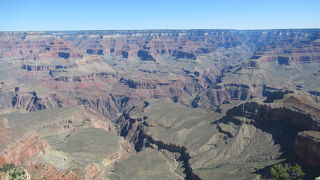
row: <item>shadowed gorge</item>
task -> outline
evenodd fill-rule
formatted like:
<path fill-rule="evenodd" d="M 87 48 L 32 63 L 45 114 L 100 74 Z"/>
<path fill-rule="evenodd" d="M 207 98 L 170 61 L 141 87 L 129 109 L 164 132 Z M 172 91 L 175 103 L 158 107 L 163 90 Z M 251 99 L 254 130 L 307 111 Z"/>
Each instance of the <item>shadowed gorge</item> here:
<path fill-rule="evenodd" d="M 261 179 L 266 175 L 264 171 L 274 165 L 283 162 L 298 163 L 307 172 L 306 179 L 313 179 L 320 175 L 318 159 L 320 159 L 319 141 L 320 123 L 320 29 L 238 30 L 200 30 L 166 30 L 64 31 L 0 32 L 0 165 L 11 163 L 24 169 L 34 179 L 139 179 L 184 179 L 188 180 L 235 179 Z"/>

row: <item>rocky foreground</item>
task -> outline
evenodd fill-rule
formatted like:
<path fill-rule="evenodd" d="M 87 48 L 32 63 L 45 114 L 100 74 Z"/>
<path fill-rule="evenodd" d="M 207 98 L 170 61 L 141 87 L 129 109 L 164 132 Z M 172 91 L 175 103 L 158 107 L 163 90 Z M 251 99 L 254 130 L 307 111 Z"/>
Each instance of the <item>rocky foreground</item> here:
<path fill-rule="evenodd" d="M 271 165 L 281 162 L 299 163 L 307 173 L 306 180 L 320 175 L 320 84 L 320 29 L 296 30 L 267 30 L 247 31 L 225 30 L 157 30 L 135 31 L 86 31 L 52 32 L 0 32 L 0 165 L 11 163 L 24 169 L 32 179 L 224 179 L 259 179 L 266 175 Z"/>

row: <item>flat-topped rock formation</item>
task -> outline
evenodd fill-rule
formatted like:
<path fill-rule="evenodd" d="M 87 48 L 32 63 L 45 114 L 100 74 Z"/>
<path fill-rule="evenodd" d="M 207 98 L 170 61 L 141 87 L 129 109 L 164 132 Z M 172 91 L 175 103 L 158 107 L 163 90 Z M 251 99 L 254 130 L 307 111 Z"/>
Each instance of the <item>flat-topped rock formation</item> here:
<path fill-rule="evenodd" d="M 319 122 L 320 66 L 320 29 L 286 29 L 281 30 L 145 30 L 123 31 L 63 31 L 33 32 L 0 32 L 0 163 L 13 163 L 26 169 L 34 179 L 139 179 L 143 178 L 152 179 L 259 179 L 263 172 L 271 166 L 284 160 L 302 164 L 307 173 L 307 178 L 320 176 L 312 167 L 317 167 Z"/>
<path fill-rule="evenodd" d="M 258 59 L 261 61 L 275 60 L 282 64 L 287 64 L 290 62 L 296 62 L 307 63 L 315 61 L 319 61 L 319 33 L 317 29 L 311 29 L 309 30 L 271 30 L 249 31 L 223 30 L 156 30 L 134 31 L 82 31 L 50 32 L 2 32 L 0 35 L 0 56 L 4 57 L 30 59 L 57 58 L 65 59 L 74 58 L 79 58 L 85 55 L 111 55 L 126 59 L 136 57 L 143 61 L 156 61 L 156 56 L 170 56 L 176 59 L 184 59 L 195 60 L 200 56 L 206 55 L 215 52 L 220 48 L 231 48 L 241 46 L 245 46 L 256 49 L 251 59 Z"/>

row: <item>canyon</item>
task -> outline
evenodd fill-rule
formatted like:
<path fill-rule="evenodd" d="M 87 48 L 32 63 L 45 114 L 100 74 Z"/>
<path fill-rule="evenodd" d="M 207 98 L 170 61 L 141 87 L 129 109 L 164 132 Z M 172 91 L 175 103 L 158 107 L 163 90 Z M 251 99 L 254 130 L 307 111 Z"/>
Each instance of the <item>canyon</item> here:
<path fill-rule="evenodd" d="M 25 168 L 33 179 L 178 179 L 195 180 L 218 179 L 261 179 L 269 176 L 268 171 L 272 165 L 285 162 L 301 165 L 306 174 L 306 180 L 320 176 L 320 84 L 320 29 L 239 30 L 202 30 L 177 30 L 57 31 L 35 32 L 0 32 L 0 165 L 10 163 Z"/>

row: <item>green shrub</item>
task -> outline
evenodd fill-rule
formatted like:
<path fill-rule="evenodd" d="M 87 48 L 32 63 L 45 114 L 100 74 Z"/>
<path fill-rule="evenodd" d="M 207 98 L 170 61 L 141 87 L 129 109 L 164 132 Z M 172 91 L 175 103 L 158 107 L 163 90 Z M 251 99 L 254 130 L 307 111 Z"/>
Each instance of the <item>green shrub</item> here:
<path fill-rule="evenodd" d="M 5 172 L 8 176 L 9 174 L 9 179 L 12 180 L 20 180 L 25 179 L 25 177 L 26 173 L 24 169 L 19 167 L 16 167 L 12 164 L 4 164 L 4 165 L 0 167 L 0 172 Z"/>
<path fill-rule="evenodd" d="M 276 164 L 271 168 L 271 172 L 270 172 L 272 176 L 272 179 L 277 180 L 299 180 L 303 178 L 305 174 L 301 168 L 301 166 L 297 165 L 297 164 L 293 166 L 288 164 Z"/>
<path fill-rule="evenodd" d="M 10 179 L 14 180 L 19 179 L 23 179 L 24 175 L 25 175 L 25 171 L 21 168 L 17 167 L 19 168 L 15 168 L 10 171 L 9 174 Z"/>
<path fill-rule="evenodd" d="M 0 172 L 6 172 L 10 171 L 10 170 L 15 168 L 16 167 L 12 164 L 4 164 L 4 165 L 0 167 Z"/>

